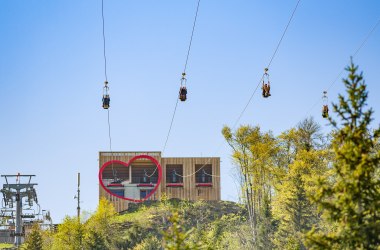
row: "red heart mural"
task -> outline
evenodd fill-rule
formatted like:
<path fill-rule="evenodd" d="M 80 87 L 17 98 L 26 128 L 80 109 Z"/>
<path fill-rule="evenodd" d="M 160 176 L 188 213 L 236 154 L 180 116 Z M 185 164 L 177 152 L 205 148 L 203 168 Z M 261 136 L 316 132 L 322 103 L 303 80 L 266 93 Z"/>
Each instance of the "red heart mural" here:
<path fill-rule="evenodd" d="M 142 202 L 148 199 L 156 192 L 160 184 L 162 176 L 162 169 L 159 163 L 154 157 L 147 155 L 137 155 L 131 159 L 126 163 L 122 161 L 116 160 L 112 160 L 107 162 L 103 164 L 99 171 L 99 182 L 103 189 L 111 195 L 112 195 L 121 199 L 130 201 L 135 202 Z M 119 195 L 107 188 L 103 181 L 103 173 L 107 167 L 114 164 L 118 164 L 123 166 L 127 168 L 135 161 L 139 159 L 147 159 L 149 160 L 156 165 L 158 172 L 158 177 L 157 182 L 155 185 L 151 183 L 149 184 L 145 184 L 141 183 L 136 186 L 137 187 L 150 187 L 154 186 L 154 188 L 142 199 L 135 199 Z M 124 186 L 120 183 L 112 184 L 113 183 L 106 185 L 109 187 L 122 187 Z"/>

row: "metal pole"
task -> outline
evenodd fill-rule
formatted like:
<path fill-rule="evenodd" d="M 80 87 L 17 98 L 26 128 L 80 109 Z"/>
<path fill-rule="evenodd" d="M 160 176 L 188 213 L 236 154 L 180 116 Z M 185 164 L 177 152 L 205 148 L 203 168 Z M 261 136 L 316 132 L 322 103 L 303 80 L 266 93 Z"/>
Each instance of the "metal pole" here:
<path fill-rule="evenodd" d="M 21 234 L 22 236 L 22 221 L 21 217 L 22 203 L 22 198 L 20 194 L 20 190 L 18 189 L 17 188 L 16 201 L 16 220 L 15 239 L 15 244 L 17 247 L 21 245 L 22 244 L 21 240 L 22 242 Z"/>
<path fill-rule="evenodd" d="M 78 173 L 78 178 L 77 183 L 78 181 L 77 197 L 77 217 L 79 222 L 80 220 L 80 173 Z"/>

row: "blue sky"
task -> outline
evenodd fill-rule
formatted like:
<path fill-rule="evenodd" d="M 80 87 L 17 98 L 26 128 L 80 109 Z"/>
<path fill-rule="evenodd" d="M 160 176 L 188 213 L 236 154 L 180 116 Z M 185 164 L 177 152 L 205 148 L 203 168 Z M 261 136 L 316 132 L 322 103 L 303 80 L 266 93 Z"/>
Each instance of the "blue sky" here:
<path fill-rule="evenodd" d="M 55 222 L 59 222 L 65 215 L 76 215 L 76 173 L 82 172 L 82 208 L 90 211 L 95 209 L 98 201 L 98 151 L 108 150 L 107 112 L 100 107 L 104 76 L 101 11 L 101 0 L 11 1 L 0 1 L 0 95 L 1 113 L 0 174 L 36 174 L 37 189 L 42 207 L 51 211 Z M 199 14 L 187 71 L 188 101 L 179 104 L 172 131 L 164 156 L 221 156 L 222 199 L 237 201 L 238 194 L 232 177 L 233 167 L 228 146 L 223 143 L 221 132 L 223 125 L 233 125 L 255 88 L 282 34 L 296 1 L 257 1 L 239 0 L 231 1 L 203 0 L 200 4 Z M 111 118 L 113 149 L 123 151 L 160 151 L 163 147 L 177 96 L 197 1 L 193 0 L 131 1 L 105 0 L 105 16 L 108 68 L 111 102 Z M 320 114 L 320 104 L 310 111 L 323 92 L 334 80 L 380 17 L 380 1 L 306 1 L 301 2 L 269 71 L 272 85 L 272 97 L 264 100 L 258 91 L 238 124 L 261 125 L 263 130 L 272 130 L 275 135 L 293 126 L 310 114 L 328 131 Z M 369 105 L 375 109 L 375 125 L 380 123 L 379 83 L 380 31 L 378 27 L 354 60 L 364 72 L 369 92 Z M 344 89 L 341 81 L 337 81 L 329 91 L 329 100 L 333 102 Z"/>

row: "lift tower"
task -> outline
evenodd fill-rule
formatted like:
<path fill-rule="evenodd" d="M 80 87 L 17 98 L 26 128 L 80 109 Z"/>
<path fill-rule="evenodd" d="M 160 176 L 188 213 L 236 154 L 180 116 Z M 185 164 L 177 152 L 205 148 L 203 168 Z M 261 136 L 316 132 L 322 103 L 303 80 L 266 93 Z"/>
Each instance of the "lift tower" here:
<path fill-rule="evenodd" d="M 27 201 L 30 207 L 33 205 L 33 201 L 38 204 L 38 201 L 36 191 L 34 187 L 38 184 L 34 183 L 31 183 L 31 179 L 36 175 L 21 175 L 19 174 L 15 175 L 0 175 L 5 178 L 5 183 L 0 191 L 2 192 L 5 206 L 13 207 L 13 203 L 16 203 L 16 226 L 14 234 L 15 238 L 14 244 L 19 247 L 22 243 L 22 238 L 23 234 L 22 229 L 22 214 L 23 198 L 27 197 Z M 10 178 L 15 178 L 15 183 L 11 183 L 7 180 Z M 22 183 L 21 178 L 28 180 Z"/>

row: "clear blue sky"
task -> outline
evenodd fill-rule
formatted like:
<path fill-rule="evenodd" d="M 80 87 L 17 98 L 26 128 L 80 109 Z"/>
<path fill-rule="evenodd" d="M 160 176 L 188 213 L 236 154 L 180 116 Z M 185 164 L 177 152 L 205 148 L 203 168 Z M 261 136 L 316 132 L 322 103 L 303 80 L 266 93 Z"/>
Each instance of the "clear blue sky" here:
<path fill-rule="evenodd" d="M 0 1 L 0 97 L 1 113 L 0 174 L 37 174 L 39 200 L 43 208 L 51 210 L 54 221 L 58 222 L 66 215 L 76 214 L 76 175 L 79 170 L 82 176 L 82 209 L 95 210 L 98 199 L 98 151 L 108 151 L 107 112 L 101 108 L 101 98 L 104 79 L 101 9 L 101 0 L 10 1 Z M 238 193 L 231 175 L 233 171 L 229 148 L 225 144 L 217 151 L 223 140 L 221 130 L 224 124 L 232 126 L 253 92 L 281 36 L 296 1 L 202 0 L 200 6 L 198 20 L 188 67 L 188 101 L 179 104 L 172 131 L 164 156 L 220 156 L 222 161 L 222 199 L 237 200 Z M 197 0 L 128 1 L 124 0 L 105 0 L 108 71 L 111 99 L 111 117 L 113 149 L 123 151 L 160 151 L 163 147 L 177 95 L 196 7 Z M 320 103 L 309 112 L 324 90 L 330 85 L 380 17 L 380 1 L 312 1 L 302 0 L 269 72 L 272 84 L 272 97 L 264 100 L 257 92 L 239 124 L 260 125 L 263 130 L 272 130 L 275 135 L 293 126 L 307 115 L 312 115 L 324 126 L 320 113 Z M 369 103 L 375 110 L 375 125 L 380 122 L 379 82 L 380 32 L 378 27 L 354 60 L 364 72 L 369 92 Z M 343 84 L 339 80 L 329 91 L 330 101 L 336 101 L 337 94 L 343 91 Z"/>

